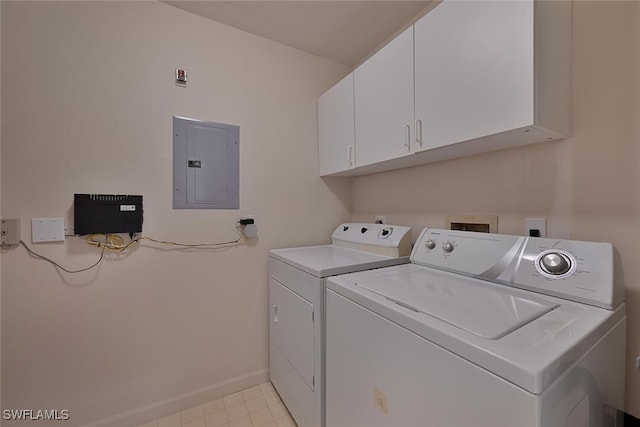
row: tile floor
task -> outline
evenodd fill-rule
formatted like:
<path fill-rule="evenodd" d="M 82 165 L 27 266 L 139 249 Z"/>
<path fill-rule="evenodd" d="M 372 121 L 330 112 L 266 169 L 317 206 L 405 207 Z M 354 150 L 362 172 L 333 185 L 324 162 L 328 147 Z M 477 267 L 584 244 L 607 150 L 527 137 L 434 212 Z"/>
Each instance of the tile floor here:
<path fill-rule="evenodd" d="M 262 384 L 189 409 L 145 424 L 138 427 L 296 427 L 296 425 L 270 382 Z"/>

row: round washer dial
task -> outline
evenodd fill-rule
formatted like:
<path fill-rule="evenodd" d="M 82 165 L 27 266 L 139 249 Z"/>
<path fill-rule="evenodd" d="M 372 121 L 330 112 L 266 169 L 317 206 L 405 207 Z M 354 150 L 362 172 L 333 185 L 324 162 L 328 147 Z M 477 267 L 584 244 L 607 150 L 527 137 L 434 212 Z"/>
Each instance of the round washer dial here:
<path fill-rule="evenodd" d="M 558 279 L 566 277 L 572 274 L 576 268 L 576 261 L 572 254 L 565 251 L 557 249 L 551 249 L 542 252 L 536 257 L 535 264 L 537 270 L 544 276 L 549 278 Z"/>

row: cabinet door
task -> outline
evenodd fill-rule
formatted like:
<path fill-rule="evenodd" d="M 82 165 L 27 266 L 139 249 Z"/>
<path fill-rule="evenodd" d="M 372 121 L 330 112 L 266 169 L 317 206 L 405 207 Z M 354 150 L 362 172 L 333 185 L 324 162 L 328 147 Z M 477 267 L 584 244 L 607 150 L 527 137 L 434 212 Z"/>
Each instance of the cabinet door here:
<path fill-rule="evenodd" d="M 409 28 L 380 50 L 354 71 L 355 99 L 355 135 L 357 151 L 356 166 L 362 166 L 407 155 L 413 147 L 410 143 L 412 137 L 411 132 L 414 114 L 413 55 L 413 28 Z"/>
<path fill-rule="evenodd" d="M 533 12 L 533 1 L 457 1 L 447 0 L 440 4 L 415 24 L 415 35 L 416 143 L 419 151 L 451 144 L 531 125 L 534 119 Z"/>
<path fill-rule="evenodd" d="M 353 168 L 355 164 L 354 129 L 354 97 L 353 72 L 318 98 L 318 125 L 319 147 L 319 171 L 321 176 L 343 171 Z"/>

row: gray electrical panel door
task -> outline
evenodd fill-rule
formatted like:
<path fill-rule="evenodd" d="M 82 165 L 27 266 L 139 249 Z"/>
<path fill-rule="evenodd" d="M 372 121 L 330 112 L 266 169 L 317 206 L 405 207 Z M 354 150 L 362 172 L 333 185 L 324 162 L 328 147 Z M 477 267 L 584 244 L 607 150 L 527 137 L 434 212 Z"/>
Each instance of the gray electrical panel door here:
<path fill-rule="evenodd" d="M 215 123 L 174 116 L 173 121 L 173 205 L 174 209 L 239 209 L 239 127 L 234 125 Z"/>

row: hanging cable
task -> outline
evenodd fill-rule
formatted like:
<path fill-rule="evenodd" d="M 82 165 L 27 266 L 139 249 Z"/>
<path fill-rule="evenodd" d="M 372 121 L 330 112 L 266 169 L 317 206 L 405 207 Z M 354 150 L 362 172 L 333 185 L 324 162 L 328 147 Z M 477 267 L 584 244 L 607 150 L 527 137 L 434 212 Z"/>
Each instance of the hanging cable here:
<path fill-rule="evenodd" d="M 139 241 L 139 239 L 132 236 L 130 241 L 126 245 L 124 239 L 120 236 L 116 234 L 90 234 L 87 238 L 81 237 L 77 237 L 86 243 L 94 246 L 101 247 L 113 252 L 123 252 Z M 95 236 L 104 236 L 104 242 L 95 240 Z"/>
<path fill-rule="evenodd" d="M 39 254 L 35 252 L 26 245 L 24 241 L 20 240 L 20 244 L 24 247 L 29 254 L 34 257 L 48 262 L 55 266 L 57 268 L 65 272 L 73 274 L 74 273 L 78 273 L 86 271 L 91 269 L 99 265 L 103 259 L 105 247 L 103 245 L 100 255 L 99 259 L 92 265 L 88 267 L 76 270 L 71 270 L 66 268 L 49 258 Z"/>
<path fill-rule="evenodd" d="M 147 240 L 154 243 L 163 245 L 174 246 L 185 248 L 202 249 L 235 245 L 244 242 L 244 238 L 243 229 L 241 224 L 237 223 L 236 228 L 239 233 L 239 237 L 235 240 L 223 242 L 207 243 L 183 243 L 156 239 L 151 237 L 137 236 L 134 234 L 130 234 L 131 240 L 126 243 L 122 237 L 116 234 L 93 234 L 82 236 L 73 235 L 69 237 L 75 237 L 86 243 L 101 249 L 100 257 L 95 263 L 88 267 L 76 270 L 68 269 L 51 259 L 35 252 L 27 246 L 25 242 L 20 239 L 20 243 L 32 257 L 46 261 L 63 271 L 69 273 L 80 273 L 91 269 L 99 265 L 103 259 L 105 250 L 116 252 L 124 252 L 135 244 L 143 240 Z M 104 241 L 95 240 L 97 236 L 104 236 Z"/>
<path fill-rule="evenodd" d="M 147 240 L 159 244 L 182 247 L 187 248 L 202 248 L 222 246 L 227 245 L 231 245 L 239 243 L 243 241 L 243 236 L 241 235 L 238 239 L 231 241 L 226 242 L 208 243 L 182 243 L 169 241 L 165 241 L 159 240 L 149 237 L 142 236 L 138 240 Z"/>
<path fill-rule="evenodd" d="M 242 227 L 240 223 L 236 223 L 236 228 L 240 236 L 235 240 L 223 242 L 207 243 L 183 243 L 163 240 L 159 240 L 154 238 L 144 236 L 140 236 L 137 240 L 147 240 L 159 244 L 172 246 L 176 246 L 186 248 L 203 248 L 203 249 L 222 246 L 238 244 L 244 242 L 244 235 L 242 231 Z"/>

